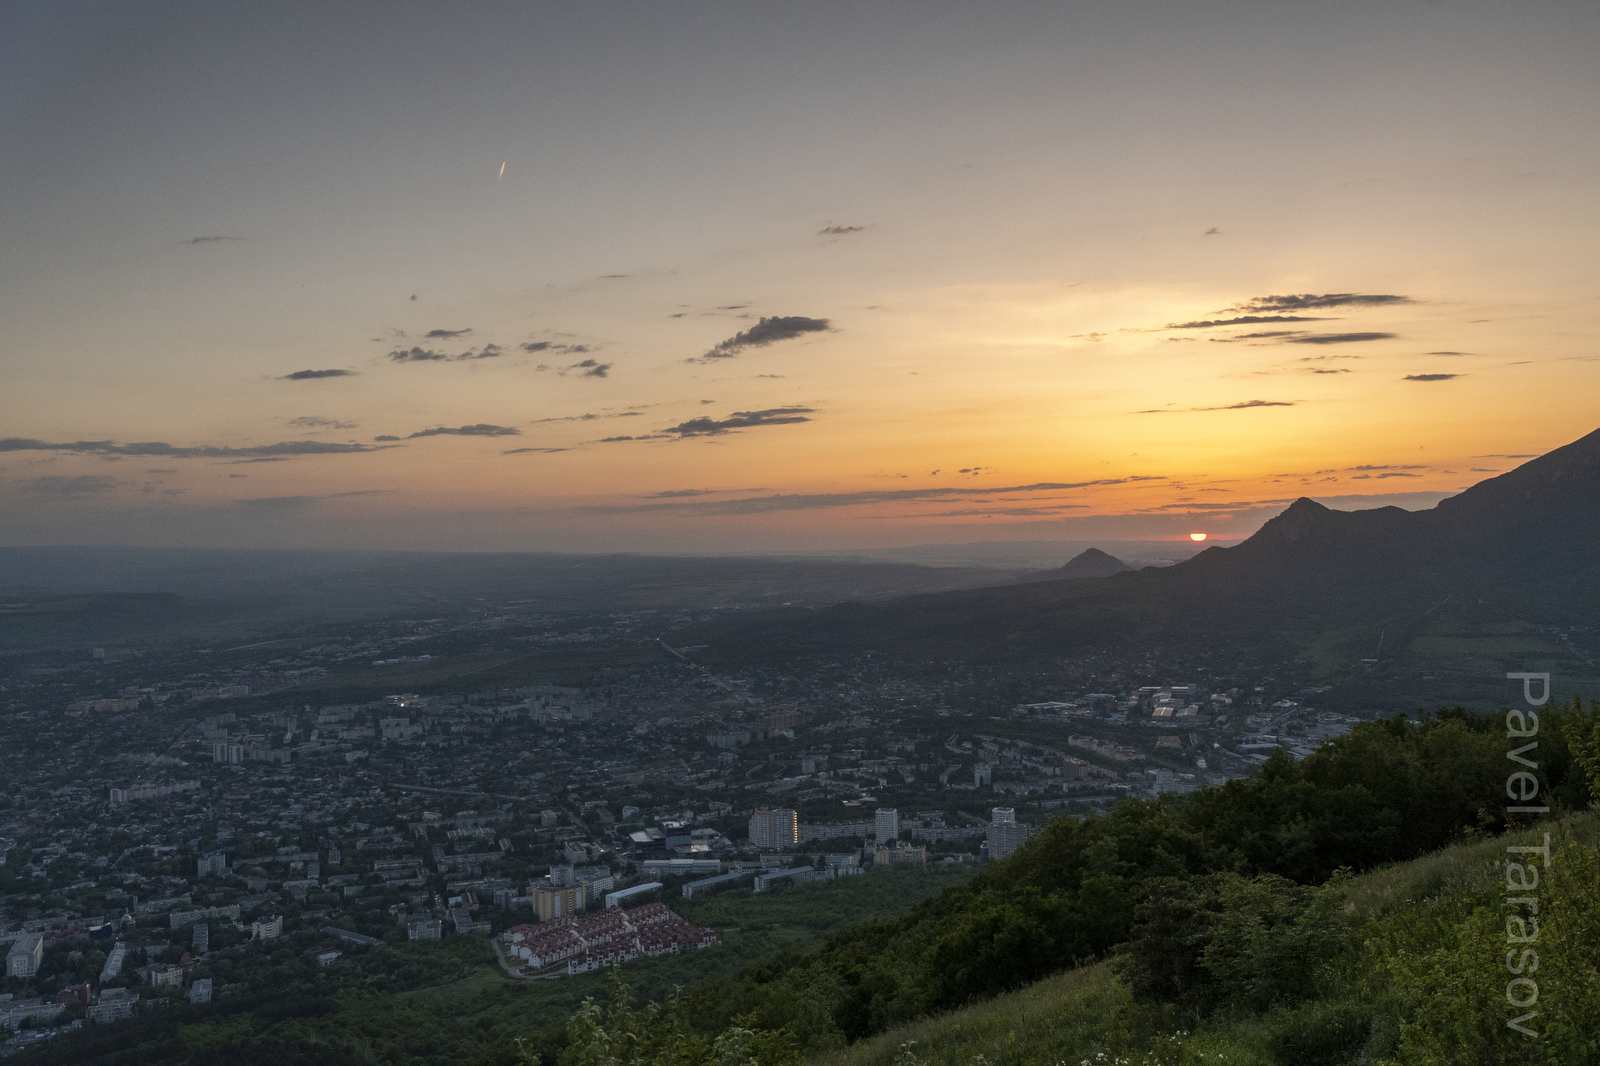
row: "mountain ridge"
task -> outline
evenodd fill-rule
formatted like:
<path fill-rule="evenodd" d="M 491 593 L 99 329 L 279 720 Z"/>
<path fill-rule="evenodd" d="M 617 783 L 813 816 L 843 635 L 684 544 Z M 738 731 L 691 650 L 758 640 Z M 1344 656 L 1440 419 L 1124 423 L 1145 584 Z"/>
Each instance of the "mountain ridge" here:
<path fill-rule="evenodd" d="M 695 642 L 711 644 L 710 657 L 728 661 L 872 649 L 919 658 L 1037 659 L 1074 648 L 1105 647 L 1128 641 L 1260 640 L 1287 654 L 1324 634 L 1355 626 L 1372 626 L 1423 617 L 1445 602 L 1472 606 L 1478 618 L 1534 623 L 1587 621 L 1600 611 L 1600 566 L 1590 541 L 1600 521 L 1600 430 L 1472 487 L 1431 510 L 1412 512 L 1393 507 L 1339 512 L 1307 498 L 1297 499 L 1240 545 L 1211 548 L 1173 566 L 1123 571 L 1102 580 L 1087 581 L 1046 574 L 1025 583 L 926 594 L 804 611 L 771 611 L 698 627 Z"/>

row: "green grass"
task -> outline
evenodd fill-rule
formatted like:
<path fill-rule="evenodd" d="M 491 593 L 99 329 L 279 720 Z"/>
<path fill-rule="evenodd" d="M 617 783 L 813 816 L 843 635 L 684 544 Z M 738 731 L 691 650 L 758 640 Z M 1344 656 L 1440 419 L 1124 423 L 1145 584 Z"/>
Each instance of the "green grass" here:
<path fill-rule="evenodd" d="M 1399 1046 L 1402 1023 L 1417 1023 L 1382 965 L 1382 951 L 1365 937 L 1393 937 L 1414 952 L 1454 942 L 1463 915 L 1477 906 L 1498 907 L 1507 843 L 1529 843 L 1549 831 L 1553 849 L 1568 841 L 1600 848 L 1600 816 L 1584 812 L 1503 837 L 1479 838 L 1411 861 L 1378 869 L 1345 882 L 1346 905 L 1357 932 L 1322 998 L 1258 1014 L 1221 1012 L 1198 1022 L 1163 1004 L 1136 1004 L 1107 961 L 1065 972 L 1013 993 L 941 1015 L 925 1018 L 814 1059 L 812 1066 L 1010 1066 L 1113 1066 L 1118 1063 L 1148 1066 L 1222 1062 L 1243 1066 L 1309 1066 L 1363 1063 L 1440 1063 L 1421 1044 Z M 1464 983 L 1492 985 L 1495 1000 L 1505 975 L 1485 966 L 1456 976 Z M 1307 1049 L 1341 1042 L 1336 1037 L 1318 1042 L 1324 1034 L 1345 1032 L 1343 1051 L 1326 1057 Z"/>

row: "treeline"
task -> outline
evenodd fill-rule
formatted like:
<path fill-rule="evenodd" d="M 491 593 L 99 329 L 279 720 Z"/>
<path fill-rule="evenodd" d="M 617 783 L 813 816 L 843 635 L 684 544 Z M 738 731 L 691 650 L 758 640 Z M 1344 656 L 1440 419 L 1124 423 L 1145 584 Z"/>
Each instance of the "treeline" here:
<path fill-rule="evenodd" d="M 1125 975 L 1142 996 L 1204 1007 L 1210 994 L 1195 989 L 1227 982 L 1191 958 L 1186 975 L 1155 977 L 1155 959 L 1195 928 L 1161 931 L 1163 925 L 1206 925 L 1231 908 L 1271 915 L 1305 938 L 1304 957 L 1314 959 L 1320 898 L 1313 890 L 1343 870 L 1356 871 L 1417 857 L 1462 839 L 1512 828 L 1505 813 L 1508 766 L 1505 714 L 1480 715 L 1457 710 L 1410 721 L 1400 717 L 1359 726 L 1298 763 L 1278 752 L 1252 777 L 1183 796 L 1120 803 L 1107 817 L 1052 821 L 1012 858 L 989 867 L 973 881 L 929 899 L 900 921 L 867 923 L 831 936 L 820 950 L 771 958 L 729 979 L 685 993 L 680 1012 L 702 1033 L 720 1032 L 739 1017 L 756 1029 L 787 1030 L 806 1054 L 837 1047 L 924 1015 L 972 1003 L 1143 942 L 1147 974 L 1135 962 Z M 1586 810 L 1592 793 L 1584 762 L 1594 767 L 1593 793 L 1600 797 L 1600 717 L 1576 704 L 1546 710 L 1537 738 L 1541 801 L 1556 810 Z M 1293 969 L 1274 971 L 1284 984 L 1272 996 L 1293 994 Z M 1241 965 L 1211 954 L 1220 973 Z"/>

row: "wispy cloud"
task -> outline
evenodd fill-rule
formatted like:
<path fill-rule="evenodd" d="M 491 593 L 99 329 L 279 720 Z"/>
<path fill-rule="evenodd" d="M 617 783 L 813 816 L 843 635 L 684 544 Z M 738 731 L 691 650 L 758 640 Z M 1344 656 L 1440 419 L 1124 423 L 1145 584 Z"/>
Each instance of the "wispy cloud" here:
<path fill-rule="evenodd" d="M 721 342 L 709 349 L 701 359 L 705 360 L 731 358 L 747 348 L 762 347 L 781 341 L 792 339 L 814 332 L 829 330 L 829 320 L 795 316 L 782 317 L 763 317 L 753 326 Z"/>
<path fill-rule="evenodd" d="M 224 235 L 209 235 L 189 238 L 179 242 L 186 245 L 197 245 L 222 242 L 237 242 L 247 240 L 243 237 Z"/>
<path fill-rule="evenodd" d="M 1455 379 L 1463 375 L 1448 373 L 1425 373 L 1425 374 L 1406 375 L 1402 380 L 1420 382 L 1432 382 L 1445 381 Z"/>
<path fill-rule="evenodd" d="M 309 369 L 294 372 L 284 376 L 280 380 L 300 381 L 342 377 L 355 375 L 353 371 L 342 369 Z"/>
<path fill-rule="evenodd" d="M 128 456 L 150 456 L 175 459 L 210 458 L 224 459 L 281 458 L 297 456 L 367 452 L 378 450 L 367 445 L 345 443 L 301 441 L 238 448 L 223 446 L 176 446 L 163 442 L 143 442 L 120 444 L 109 441 L 86 441 L 54 443 L 22 438 L 0 438 L 0 452 L 37 451 L 55 451 L 102 455 L 107 457 Z"/>
<path fill-rule="evenodd" d="M 583 512 L 609 514 L 658 511 L 676 512 L 698 516 L 766 513 L 782 511 L 820 509 L 890 503 L 911 503 L 944 499 L 1043 491 L 1053 491 L 1139 482 L 1167 480 L 1164 476 L 1132 476 L 1073 483 L 1043 483 L 987 489 L 959 487 L 870 491 L 822 494 L 783 494 L 716 501 L 701 500 L 609 506 L 599 505 L 577 508 Z"/>
<path fill-rule="evenodd" d="M 29 495 L 54 499 L 75 499 L 105 495 L 115 489 L 120 483 L 115 477 L 102 475 L 84 475 L 80 476 L 42 476 L 23 483 L 23 491 Z"/>
<path fill-rule="evenodd" d="M 289 420 L 288 425 L 311 429 L 349 429 L 356 428 L 359 424 L 315 416 L 301 416 Z"/>
<path fill-rule="evenodd" d="M 1397 334 L 1386 332 L 1343 332 L 1338 333 L 1312 334 L 1291 338 L 1286 343 L 1322 345 L 1377 341 L 1396 338 Z"/>
<path fill-rule="evenodd" d="M 1307 294 L 1273 295 L 1252 298 L 1234 306 L 1222 309 L 1219 313 L 1251 313 L 1341 308 L 1346 307 L 1368 307 L 1389 306 L 1414 303 L 1411 297 L 1389 294 L 1330 293 L 1326 294 Z"/>
<path fill-rule="evenodd" d="M 1243 341 L 1272 341 L 1304 335 L 1305 331 L 1287 330 L 1262 331 L 1236 335 L 1232 337 L 1223 338 L 1217 337 L 1207 338 L 1214 343 L 1233 343 Z"/>
<path fill-rule="evenodd" d="M 516 428 L 487 424 L 474 424 L 457 427 L 437 427 L 415 432 L 408 435 L 407 439 L 412 439 L 446 435 L 489 437 L 520 435 L 520 431 Z"/>
<path fill-rule="evenodd" d="M 1323 317 L 1286 315 L 1249 315 L 1223 319 L 1199 320 L 1169 324 L 1165 329 L 1201 329 L 1280 322 L 1294 322 L 1325 321 Z"/>
<path fill-rule="evenodd" d="M 448 361 L 452 359 L 449 354 L 430 349 L 415 346 L 409 349 L 394 349 L 387 355 L 390 360 L 396 362 L 429 362 Z"/>
<path fill-rule="evenodd" d="M 865 227 L 856 225 L 828 225 L 818 232 L 818 236 L 842 236 L 862 232 Z"/>
<path fill-rule="evenodd" d="M 1300 401 L 1271 401 L 1255 399 L 1227 405 L 1204 407 L 1152 409 L 1132 412 L 1137 414 L 1205 412 L 1254 409 L 1258 408 L 1281 407 L 1289 407 L 1297 405 Z"/>
<path fill-rule="evenodd" d="M 574 450 L 569 448 L 551 447 L 526 447 L 503 451 L 502 454 L 509 455 L 540 453 L 546 454 L 564 452 Z"/>
<path fill-rule="evenodd" d="M 540 424 L 562 422 L 583 422 L 615 418 L 642 417 L 644 412 L 639 410 L 628 410 L 619 412 L 586 413 L 582 415 L 549 417 L 534 420 L 528 424 Z"/>
<path fill-rule="evenodd" d="M 432 329 L 425 334 L 423 339 L 454 339 L 470 335 L 474 332 L 471 328 L 453 329 Z"/>
<path fill-rule="evenodd" d="M 682 438 L 697 436 L 722 435 L 736 430 L 810 422 L 809 414 L 815 413 L 815 409 L 804 407 L 786 407 L 757 411 L 736 412 L 725 419 L 716 420 L 706 417 L 694 418 L 664 431 Z"/>

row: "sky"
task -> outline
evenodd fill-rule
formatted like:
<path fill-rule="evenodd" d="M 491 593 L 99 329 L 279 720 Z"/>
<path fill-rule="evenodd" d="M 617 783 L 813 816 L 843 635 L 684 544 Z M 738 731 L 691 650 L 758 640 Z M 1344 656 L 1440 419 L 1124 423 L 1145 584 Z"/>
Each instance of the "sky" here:
<path fill-rule="evenodd" d="M 1001 540 L 1239 539 L 1302 495 L 1338 508 L 1422 507 L 1598 428 L 1600 8 L 1590 2 L 1056 3 L 591 2 L 577 4 L 11 3 L 0 18 L 0 543 L 574 551 L 762 552 Z"/>

